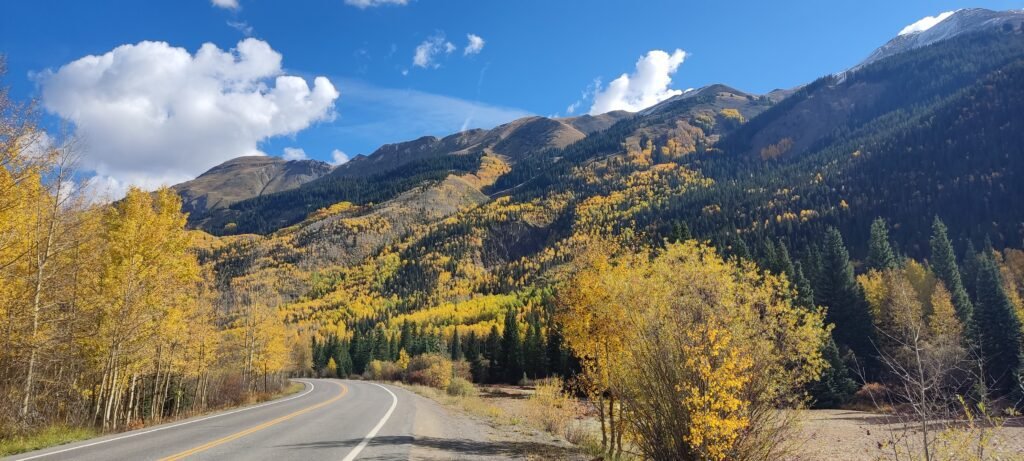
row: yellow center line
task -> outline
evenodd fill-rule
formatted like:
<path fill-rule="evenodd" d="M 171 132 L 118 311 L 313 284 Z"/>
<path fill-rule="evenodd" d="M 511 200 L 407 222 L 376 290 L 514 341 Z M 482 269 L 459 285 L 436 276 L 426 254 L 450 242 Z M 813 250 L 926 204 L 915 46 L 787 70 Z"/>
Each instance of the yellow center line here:
<path fill-rule="evenodd" d="M 176 461 L 248 435 L 325 406 L 339 400 L 347 394 L 348 388 L 343 384 L 334 382 L 339 385 L 342 391 L 336 396 L 328 400 L 299 410 L 294 412 L 247 429 L 237 433 L 215 440 L 180 453 L 163 458 L 159 461 Z"/>

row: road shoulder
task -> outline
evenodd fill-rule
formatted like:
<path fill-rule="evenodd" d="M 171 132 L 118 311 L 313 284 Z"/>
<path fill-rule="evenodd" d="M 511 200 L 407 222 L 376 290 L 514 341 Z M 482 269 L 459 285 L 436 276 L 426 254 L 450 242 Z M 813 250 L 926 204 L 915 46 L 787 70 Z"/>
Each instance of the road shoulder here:
<path fill-rule="evenodd" d="M 580 448 L 548 433 L 537 430 L 524 424 L 510 424 L 501 420 L 500 414 L 489 417 L 469 413 L 454 403 L 452 399 L 442 398 L 443 393 L 434 393 L 429 389 L 414 388 L 406 385 L 391 385 L 401 398 L 414 408 L 413 432 L 414 439 L 410 453 L 411 460 L 492 460 L 496 459 L 519 460 L 523 459 L 548 460 L 591 460 Z"/>

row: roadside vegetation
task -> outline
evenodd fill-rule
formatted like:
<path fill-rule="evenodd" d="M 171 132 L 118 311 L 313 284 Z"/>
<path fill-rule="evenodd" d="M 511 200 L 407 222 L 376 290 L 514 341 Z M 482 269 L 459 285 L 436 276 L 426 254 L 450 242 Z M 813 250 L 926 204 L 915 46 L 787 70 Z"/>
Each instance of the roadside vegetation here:
<path fill-rule="evenodd" d="M 121 201 L 101 205 L 95 189 L 76 181 L 75 144 L 73 139 L 52 140 L 36 127 L 33 106 L 9 101 L 6 90 L 0 89 L 0 397 L 0 445 L 9 452 L 60 443 L 99 433 L 124 430 L 263 399 L 282 392 L 294 363 L 308 363 L 308 344 L 287 327 L 267 293 L 251 285 L 236 284 L 231 292 L 215 291 L 208 268 L 200 267 L 195 250 L 197 234 L 186 230 L 179 196 L 165 188 L 149 194 L 133 187 Z"/>

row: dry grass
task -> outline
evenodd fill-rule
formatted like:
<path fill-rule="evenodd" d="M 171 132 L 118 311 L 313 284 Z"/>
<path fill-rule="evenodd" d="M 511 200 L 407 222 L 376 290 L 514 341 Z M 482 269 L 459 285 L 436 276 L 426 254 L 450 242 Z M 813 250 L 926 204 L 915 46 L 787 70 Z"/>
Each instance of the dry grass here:
<path fill-rule="evenodd" d="M 90 427 L 57 425 L 47 427 L 29 434 L 12 436 L 7 438 L 0 439 L 0 457 L 42 449 L 95 437 L 101 434 L 97 429 Z M 306 387 L 303 383 L 291 381 L 284 389 L 276 393 L 257 393 L 250 396 L 242 405 L 254 404 L 282 397 L 300 392 Z M 201 413 L 183 415 L 180 419 L 197 416 L 201 414 L 209 414 L 230 409 L 231 405 Z M 173 418 L 164 418 L 160 423 L 169 423 L 176 420 Z M 144 426 L 140 426 L 130 429 L 138 429 Z"/>
<path fill-rule="evenodd" d="M 90 438 L 98 434 L 95 429 L 87 427 L 51 426 L 29 435 L 15 436 L 0 440 L 0 456 L 7 456 L 36 450 Z"/>

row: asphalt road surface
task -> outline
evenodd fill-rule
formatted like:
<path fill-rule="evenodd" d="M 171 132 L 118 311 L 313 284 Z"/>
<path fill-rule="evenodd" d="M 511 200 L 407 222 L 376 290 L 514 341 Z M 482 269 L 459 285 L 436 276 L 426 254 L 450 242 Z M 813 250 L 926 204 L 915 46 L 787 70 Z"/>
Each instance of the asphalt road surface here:
<path fill-rule="evenodd" d="M 487 435 L 472 428 L 461 428 L 453 435 L 450 427 L 461 425 L 448 416 L 433 414 L 444 411 L 432 407 L 424 411 L 425 399 L 400 389 L 370 382 L 309 379 L 303 381 L 305 389 L 291 396 L 256 405 L 17 455 L 9 459 L 50 461 L 63 460 L 241 460 L 316 460 L 349 461 L 356 459 L 392 460 L 419 459 L 489 458 L 500 453 L 487 452 Z M 435 437 L 414 436 L 414 432 L 423 432 L 424 421 Z M 467 447 L 472 448 L 476 453 L 464 452 Z M 447 450 L 464 450 L 460 454 Z"/>

